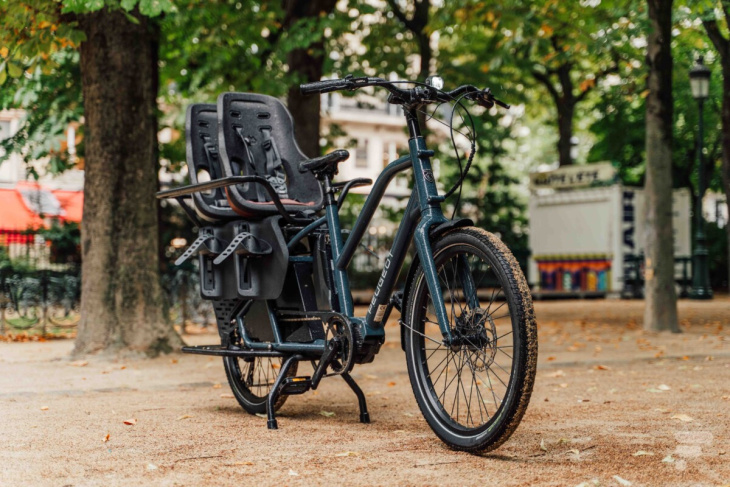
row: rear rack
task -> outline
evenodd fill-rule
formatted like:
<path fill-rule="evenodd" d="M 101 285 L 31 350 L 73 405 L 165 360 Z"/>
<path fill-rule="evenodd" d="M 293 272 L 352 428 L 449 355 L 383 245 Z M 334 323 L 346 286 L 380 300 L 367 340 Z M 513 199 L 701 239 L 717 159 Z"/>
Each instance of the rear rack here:
<path fill-rule="evenodd" d="M 265 189 L 271 198 L 271 201 L 284 219 L 289 223 L 295 225 L 302 225 L 310 223 L 310 219 L 302 219 L 293 217 L 286 209 L 275 189 L 266 179 L 260 176 L 228 176 L 228 177 L 217 179 L 212 181 L 179 187 L 161 191 L 156 193 L 157 199 L 166 199 L 173 198 L 178 200 L 185 210 L 188 215 L 192 217 L 190 209 L 182 200 L 185 197 L 193 195 L 194 193 L 246 183 L 254 183 L 263 185 Z M 193 218 L 194 222 L 198 224 L 197 218 Z"/>

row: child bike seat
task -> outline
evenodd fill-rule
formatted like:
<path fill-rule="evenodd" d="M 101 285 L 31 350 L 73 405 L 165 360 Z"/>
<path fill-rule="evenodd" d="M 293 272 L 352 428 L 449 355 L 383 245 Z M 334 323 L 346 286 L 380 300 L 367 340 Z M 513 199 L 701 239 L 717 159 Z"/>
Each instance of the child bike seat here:
<path fill-rule="evenodd" d="M 194 104 L 187 107 L 185 128 L 186 138 L 186 157 L 189 174 L 192 184 L 201 183 L 201 176 L 208 175 L 206 179 L 215 180 L 224 176 L 219 160 L 218 137 L 218 120 L 216 104 Z M 224 189 L 218 188 L 207 192 L 197 192 L 192 195 L 196 212 L 201 219 L 211 222 L 241 218 L 229 205 Z"/>
<path fill-rule="evenodd" d="M 264 95 L 247 93 L 225 93 L 219 96 L 217 104 L 218 126 L 219 159 L 224 176 L 256 175 L 265 178 L 275 190 L 288 212 L 319 211 L 323 206 L 323 191 L 319 182 L 311 172 L 303 173 L 299 171 L 299 163 L 307 159 L 295 141 L 292 117 L 283 104 L 276 98 Z M 229 206 L 237 215 L 250 219 L 259 219 L 279 213 L 262 184 L 247 183 L 228 187 L 225 191 Z"/>

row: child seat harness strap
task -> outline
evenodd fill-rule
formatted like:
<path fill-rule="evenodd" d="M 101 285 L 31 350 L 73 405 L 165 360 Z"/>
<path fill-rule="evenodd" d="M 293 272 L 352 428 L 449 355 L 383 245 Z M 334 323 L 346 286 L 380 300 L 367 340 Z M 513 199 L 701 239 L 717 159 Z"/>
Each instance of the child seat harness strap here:
<path fill-rule="evenodd" d="M 289 198 L 286 183 L 286 174 L 283 167 L 279 152 L 274 140 L 271 136 L 271 131 L 270 127 L 262 127 L 261 129 L 263 140 L 262 146 L 264 149 L 266 161 L 264 178 L 270 183 L 281 199 Z M 257 169 L 253 155 L 251 151 L 252 139 L 244 134 L 242 127 L 234 127 L 245 146 L 247 159 L 254 175 L 260 175 Z M 266 202 L 270 201 L 269 197 L 262 185 L 256 184 L 256 196 L 258 202 Z"/>

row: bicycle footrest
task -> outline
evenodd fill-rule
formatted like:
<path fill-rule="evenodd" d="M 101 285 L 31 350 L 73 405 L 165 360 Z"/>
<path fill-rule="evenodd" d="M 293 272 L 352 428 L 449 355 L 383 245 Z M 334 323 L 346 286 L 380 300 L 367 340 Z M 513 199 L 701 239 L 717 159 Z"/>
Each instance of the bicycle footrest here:
<path fill-rule="evenodd" d="M 197 238 L 184 252 L 175 262 L 175 266 L 179 266 L 195 254 L 210 255 L 216 255 L 220 253 L 221 247 L 225 246 L 225 243 L 216 238 L 213 233 L 203 229 Z"/>
<path fill-rule="evenodd" d="M 306 392 L 310 389 L 312 384 L 310 376 L 302 376 L 300 377 L 287 377 L 282 384 L 281 389 L 281 394 L 291 395 L 302 394 Z"/>
<path fill-rule="evenodd" d="M 267 242 L 262 240 L 247 232 L 244 232 L 237 235 L 223 252 L 214 260 L 214 264 L 218 265 L 234 253 L 247 257 L 259 257 L 272 254 L 272 246 Z"/>

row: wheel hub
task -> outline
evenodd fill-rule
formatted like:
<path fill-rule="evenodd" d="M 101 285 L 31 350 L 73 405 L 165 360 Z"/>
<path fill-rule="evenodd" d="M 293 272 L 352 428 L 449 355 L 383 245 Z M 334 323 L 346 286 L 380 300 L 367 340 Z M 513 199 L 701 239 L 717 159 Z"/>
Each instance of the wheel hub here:
<path fill-rule="evenodd" d="M 493 363 L 496 355 L 496 326 L 485 310 L 478 308 L 467 310 L 455 319 L 456 325 L 452 332 L 452 339 L 449 345 L 454 352 L 465 352 L 471 370 L 483 371 Z"/>

